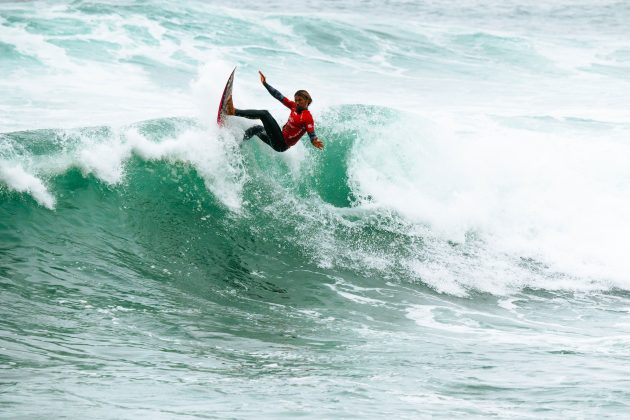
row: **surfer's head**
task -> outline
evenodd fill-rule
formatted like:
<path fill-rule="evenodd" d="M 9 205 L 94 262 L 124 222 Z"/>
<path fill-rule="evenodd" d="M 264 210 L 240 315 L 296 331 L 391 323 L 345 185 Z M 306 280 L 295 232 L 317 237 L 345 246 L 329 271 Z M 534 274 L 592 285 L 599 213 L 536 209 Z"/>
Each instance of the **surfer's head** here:
<path fill-rule="evenodd" d="M 298 105 L 299 107 L 306 108 L 312 103 L 312 99 L 309 93 L 305 90 L 297 90 L 294 95 L 295 101 Z M 304 100 L 303 104 L 300 103 Z M 302 99 L 302 101 L 299 100 Z"/>

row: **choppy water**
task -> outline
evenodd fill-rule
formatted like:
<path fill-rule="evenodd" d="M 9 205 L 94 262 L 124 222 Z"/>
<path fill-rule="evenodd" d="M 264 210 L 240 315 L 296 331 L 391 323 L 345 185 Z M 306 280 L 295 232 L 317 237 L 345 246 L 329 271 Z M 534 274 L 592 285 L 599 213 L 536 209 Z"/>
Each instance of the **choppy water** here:
<path fill-rule="evenodd" d="M 243 2 L 0 2 L 0 417 L 13 418 L 427 418 L 621 418 L 630 410 L 630 260 L 627 255 L 630 220 L 630 3 L 614 1 L 508 2 L 341 1 L 312 4 Z M 245 120 L 220 130 L 213 123 L 220 91 L 232 67 L 238 66 L 234 95 L 237 107 L 267 108 L 283 122 L 287 113 L 259 84 L 256 71 L 262 68 L 271 84 L 287 95 L 302 87 L 311 91 L 317 131 L 327 148 L 320 153 L 305 142 L 280 155 L 256 139 L 240 145 Z"/>

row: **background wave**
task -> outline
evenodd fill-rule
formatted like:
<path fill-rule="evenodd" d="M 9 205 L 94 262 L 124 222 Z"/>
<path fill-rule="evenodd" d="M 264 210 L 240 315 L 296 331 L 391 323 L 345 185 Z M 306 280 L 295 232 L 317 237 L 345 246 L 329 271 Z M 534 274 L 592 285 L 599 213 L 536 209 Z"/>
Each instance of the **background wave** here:
<path fill-rule="evenodd" d="M 546 5 L 519 1 L 447 2 L 326 0 L 314 3 L 239 1 L 229 6 L 217 1 L 61 2 L 0 2 L 0 382 L 0 411 L 14 417 L 39 418 L 52 412 L 75 418 L 305 417 L 318 418 L 512 417 L 624 417 L 630 403 L 627 375 L 629 263 L 624 250 L 630 231 L 630 149 L 628 6 L 626 2 L 565 0 Z M 326 150 L 318 152 L 305 141 L 279 155 L 257 139 L 240 144 L 246 120 L 236 119 L 220 131 L 213 121 L 225 78 L 236 65 L 235 106 L 267 109 L 281 122 L 287 113 L 259 84 L 258 69 L 285 95 L 305 87 L 315 97 L 311 110 Z"/>
<path fill-rule="evenodd" d="M 275 155 L 256 139 L 241 145 L 242 120 L 225 130 L 206 127 L 195 120 L 179 118 L 152 120 L 117 129 L 102 127 L 67 130 L 41 130 L 3 134 L 1 170 L 5 200 L 18 208 L 31 209 L 36 203 L 52 211 L 49 216 L 40 208 L 36 213 L 64 220 L 66 206 L 74 207 L 85 185 L 97 192 L 79 213 L 91 219 L 107 201 L 112 221 L 133 212 L 166 230 L 172 219 L 162 220 L 164 215 L 176 214 L 188 222 L 177 224 L 184 238 L 205 230 L 224 235 L 226 218 L 234 235 L 229 246 L 235 253 L 253 235 L 291 246 L 298 261 L 310 261 L 323 266 L 421 281 L 437 290 L 460 295 L 471 289 L 502 294 L 528 287 L 556 290 L 626 289 L 626 263 L 617 246 L 629 229 L 625 222 L 628 188 L 618 177 L 627 169 L 627 145 L 614 141 L 601 146 L 576 131 L 570 144 L 566 133 L 575 130 L 576 122 L 559 123 L 560 135 L 520 128 L 518 119 L 485 121 L 481 129 L 492 130 L 490 138 L 478 138 L 473 125 L 470 133 L 453 132 L 414 115 L 369 105 L 349 105 L 331 109 L 321 115 L 320 135 L 327 139 L 327 153 L 318 154 L 300 145 L 293 154 Z M 218 245 L 217 238 L 208 242 L 200 241 L 190 248 L 206 249 Z M 604 174 L 594 154 L 600 152 L 608 165 Z M 611 132 L 607 127 L 594 127 L 595 132 Z M 605 188 L 615 179 L 618 189 Z M 542 124 L 553 124 L 553 120 L 540 119 Z M 137 236 L 144 234 L 130 226 Z M 611 245 L 603 248 L 602 239 Z"/>

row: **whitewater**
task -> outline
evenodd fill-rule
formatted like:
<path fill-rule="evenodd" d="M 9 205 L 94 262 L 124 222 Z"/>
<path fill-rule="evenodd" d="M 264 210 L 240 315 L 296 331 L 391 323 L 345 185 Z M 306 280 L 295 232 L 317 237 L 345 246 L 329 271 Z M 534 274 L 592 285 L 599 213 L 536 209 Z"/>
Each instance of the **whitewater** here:
<path fill-rule="evenodd" d="M 564 0 L 546 5 L 524 1 L 325 1 L 309 4 L 282 1 L 170 2 L 161 0 L 96 2 L 76 1 L 0 2 L 0 417 L 12 418 L 416 418 L 619 418 L 629 411 L 630 259 L 626 256 L 630 224 L 630 3 L 610 0 Z M 268 109 L 282 125 L 289 114 L 259 83 L 258 70 L 285 96 L 306 88 L 314 99 L 310 109 L 325 150 L 316 150 L 306 138 L 284 153 L 277 153 L 256 138 L 240 140 L 251 121 L 234 117 L 221 129 L 214 122 L 225 80 L 235 66 L 234 104 L 240 108 Z"/>

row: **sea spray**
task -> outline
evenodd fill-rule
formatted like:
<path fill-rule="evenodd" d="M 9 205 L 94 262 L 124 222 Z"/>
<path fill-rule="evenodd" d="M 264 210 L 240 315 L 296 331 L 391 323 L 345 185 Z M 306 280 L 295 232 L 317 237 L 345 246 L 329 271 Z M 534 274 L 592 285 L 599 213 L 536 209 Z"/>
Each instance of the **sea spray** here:
<path fill-rule="evenodd" d="M 494 2 L 324 1 L 306 5 L 276 0 L 266 3 L 242 0 L 230 6 L 216 2 L 4 2 L 0 4 L 0 276 L 0 410 L 14 417 L 36 418 L 57 411 L 71 417 L 123 418 L 256 417 L 344 418 L 624 417 L 630 401 L 627 362 L 629 311 L 626 247 L 629 195 L 628 28 L 630 13 L 627 3 L 563 0 L 553 3 Z M 244 129 L 257 122 L 234 118 L 221 130 L 215 124 L 218 98 L 227 77 L 237 67 L 233 101 L 238 108 L 268 109 L 282 125 L 288 113 L 260 84 L 258 69 L 286 96 L 305 88 L 313 95 L 312 113 L 325 150 L 315 150 L 306 139 L 280 155 L 256 138 L 241 142 Z"/>

